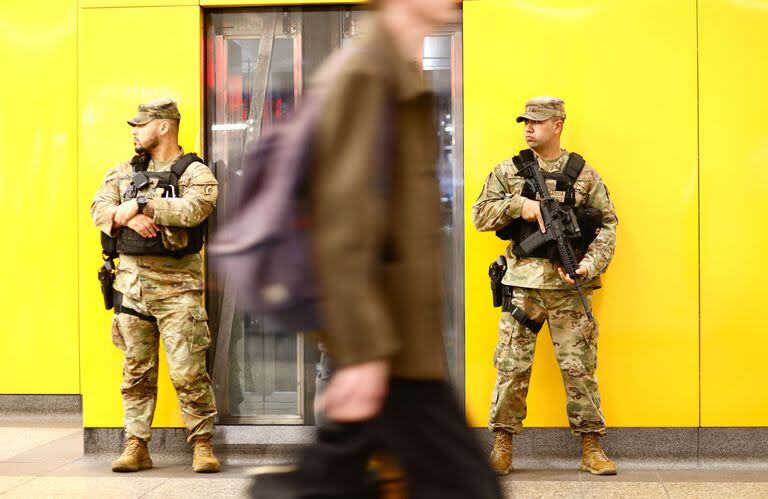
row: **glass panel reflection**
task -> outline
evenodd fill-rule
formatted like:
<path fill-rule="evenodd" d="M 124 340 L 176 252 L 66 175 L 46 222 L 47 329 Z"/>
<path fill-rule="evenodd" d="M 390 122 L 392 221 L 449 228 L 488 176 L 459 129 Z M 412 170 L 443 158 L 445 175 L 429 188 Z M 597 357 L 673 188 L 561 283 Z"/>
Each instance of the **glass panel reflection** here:
<path fill-rule="evenodd" d="M 453 40 L 449 34 L 444 36 L 430 36 L 425 39 L 423 53 L 423 68 L 435 94 L 435 117 L 438 140 L 438 157 L 437 173 L 440 186 L 442 215 L 442 228 L 444 255 L 444 269 L 445 273 L 444 284 L 446 288 L 444 314 L 445 344 L 448 367 L 453 379 L 457 382 L 457 366 L 455 360 L 458 354 L 456 315 L 457 297 L 452 291 L 456 284 L 456 279 L 462 275 L 463 263 L 458 267 L 453 243 L 457 233 L 461 236 L 461 231 L 457 232 L 454 225 L 454 209 L 456 205 L 455 186 L 456 179 L 462 177 L 462 169 L 458 166 L 453 152 L 454 144 L 453 110 L 455 101 L 452 85 L 451 49 Z M 458 304 L 463 307 L 463 299 Z"/>
<path fill-rule="evenodd" d="M 288 118 L 300 100 L 303 87 L 326 57 L 362 35 L 369 12 L 363 8 L 229 9 L 206 11 L 206 146 L 208 159 L 220 183 L 219 203 L 212 221 L 212 229 L 227 219 L 236 202 L 232 194 L 244 167 L 244 153 L 249 144 L 257 138 L 262 127 Z M 211 325 L 217 338 L 214 365 L 214 379 L 221 421 L 226 423 L 293 424 L 311 423 L 315 367 L 319 355 L 313 341 L 293 332 L 270 331 L 260 317 L 239 309 L 236 297 L 227 294 L 226 276 L 217 275 L 215 269 L 208 267 L 208 306 Z M 442 229 L 446 254 L 446 350 L 449 367 L 456 381 L 463 370 L 461 339 L 463 335 L 463 262 L 461 213 L 462 164 L 456 149 L 460 144 L 460 131 L 453 128 L 461 102 L 455 78 L 458 40 L 456 28 L 428 38 L 424 47 L 424 69 L 437 95 L 436 121 L 440 148 L 438 170 L 443 211 Z"/>

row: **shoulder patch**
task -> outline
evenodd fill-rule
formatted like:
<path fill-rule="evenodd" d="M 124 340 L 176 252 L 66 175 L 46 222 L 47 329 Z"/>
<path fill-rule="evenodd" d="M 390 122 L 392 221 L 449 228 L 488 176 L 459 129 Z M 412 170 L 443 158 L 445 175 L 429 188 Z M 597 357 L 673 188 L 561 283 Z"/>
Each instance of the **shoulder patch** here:
<path fill-rule="evenodd" d="M 210 168 L 203 163 L 198 161 L 199 162 L 194 162 L 189 165 L 180 179 L 179 178 L 180 183 L 186 183 L 193 180 L 199 184 L 217 184 L 217 181 Z"/>

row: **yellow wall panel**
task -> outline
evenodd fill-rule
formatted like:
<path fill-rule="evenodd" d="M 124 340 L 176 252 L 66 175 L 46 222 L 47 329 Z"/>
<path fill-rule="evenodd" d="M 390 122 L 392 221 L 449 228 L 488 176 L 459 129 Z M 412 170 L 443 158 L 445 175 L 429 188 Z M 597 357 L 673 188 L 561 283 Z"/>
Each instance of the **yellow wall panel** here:
<path fill-rule="evenodd" d="M 701 420 L 702 426 L 768 426 L 768 374 L 765 364 L 768 330 L 763 314 L 767 301 L 765 261 L 768 250 L 765 216 L 768 179 L 768 140 L 766 86 L 768 79 L 768 36 L 768 2 L 764 0 L 699 0 L 701 160 Z"/>
<path fill-rule="evenodd" d="M 4 0 L 0 20 L 0 66 L 5 69 L 0 86 L 0 147 L 3 157 L 0 167 L 0 212 L 4 218 L 0 261 L 0 394 L 79 394 L 77 283 L 77 237 L 76 192 L 77 187 L 76 0 L 40 1 Z"/>
<path fill-rule="evenodd" d="M 199 6 L 199 0 L 79 0 L 79 8 L 104 8 L 127 7 L 156 7 L 179 6 Z"/>
<path fill-rule="evenodd" d="M 187 151 L 201 151 L 201 15 L 199 7 L 163 7 L 152 8 L 81 9 L 79 21 L 79 102 L 80 110 L 78 211 L 80 232 L 80 295 L 82 371 L 85 426 L 120 426 L 122 417 L 120 390 L 122 354 L 111 342 L 110 331 L 111 312 L 104 311 L 96 274 L 100 264 L 99 234 L 89 217 L 89 206 L 102 177 L 109 168 L 132 157 L 133 151 L 130 128 L 125 121 L 135 113 L 138 103 L 160 97 L 171 97 L 178 101 L 182 117 L 179 141 Z M 164 360 L 161 364 L 158 405 L 155 418 L 155 426 L 179 426 L 182 422 Z M 139 26 L 145 36 L 134 36 Z"/>
<path fill-rule="evenodd" d="M 568 116 L 564 136 L 564 147 L 581 153 L 601 174 L 611 192 L 620 221 L 616 256 L 594 301 L 601 330 L 598 374 L 608 426 L 698 426 L 698 343 L 696 13 L 695 1 L 569 0 L 484 0 L 464 2 L 465 199 L 466 203 L 466 394 L 468 418 L 473 426 L 485 426 L 495 374 L 492 362 L 499 312 L 491 307 L 486 267 L 505 247 L 492 233 L 476 233 L 471 222 L 471 206 L 494 165 L 525 147 L 521 126 L 513 121 L 528 97 L 555 94 L 565 99 Z M 564 390 L 548 332 L 544 329 L 539 338 L 529 398 L 528 426 L 567 426 Z"/>

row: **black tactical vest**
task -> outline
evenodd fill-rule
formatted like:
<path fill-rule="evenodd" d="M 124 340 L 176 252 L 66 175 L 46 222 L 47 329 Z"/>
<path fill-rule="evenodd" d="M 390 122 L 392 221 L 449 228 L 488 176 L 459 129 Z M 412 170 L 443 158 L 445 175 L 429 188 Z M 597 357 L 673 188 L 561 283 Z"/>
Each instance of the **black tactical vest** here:
<path fill-rule="evenodd" d="M 574 248 L 580 253 L 579 260 L 586 252 L 588 247 L 595 238 L 602 224 L 602 215 L 600 211 L 594 208 L 576 207 L 574 184 L 586 164 L 582 156 L 576 153 L 570 153 L 568 161 L 562 172 L 541 172 L 546 181 L 556 181 L 556 191 L 564 193 L 563 198 L 557 200 L 564 208 L 573 211 L 578 221 L 581 237 L 574 241 Z M 496 232 L 497 237 L 504 240 L 522 241 L 540 229 L 537 222 L 528 222 L 521 218 L 517 218 L 504 228 Z M 529 257 L 544 258 L 555 261 L 559 261 L 559 254 L 556 247 L 552 242 L 541 246 L 531 253 L 526 253 L 517 245 L 513 246 L 513 253 L 518 257 Z M 530 171 L 522 168 L 522 160 L 519 156 L 515 156 L 512 161 L 518 169 L 518 174 L 526 178 L 525 184 L 521 194 L 525 198 L 536 200 L 536 194 L 532 183 L 529 179 L 531 175 Z"/>
<path fill-rule="evenodd" d="M 207 226 L 207 219 L 197 226 L 186 229 L 188 236 L 188 244 L 183 249 L 172 251 L 165 248 L 160 232 L 154 238 L 145 238 L 128 227 L 122 227 L 116 237 L 111 237 L 102 232 L 101 237 L 102 250 L 105 256 L 114 258 L 121 254 L 132 255 L 153 255 L 180 258 L 186 255 L 199 253 L 203 247 Z M 192 153 L 181 156 L 168 171 L 164 172 L 148 172 L 149 155 L 136 155 L 131 161 L 134 174 L 129 191 L 125 193 L 121 202 L 136 198 L 138 193 L 135 183 L 139 173 L 143 174 L 147 179 L 158 179 L 156 188 L 164 188 L 163 197 L 178 197 L 178 182 L 188 166 L 194 162 L 203 162 L 196 154 Z"/>

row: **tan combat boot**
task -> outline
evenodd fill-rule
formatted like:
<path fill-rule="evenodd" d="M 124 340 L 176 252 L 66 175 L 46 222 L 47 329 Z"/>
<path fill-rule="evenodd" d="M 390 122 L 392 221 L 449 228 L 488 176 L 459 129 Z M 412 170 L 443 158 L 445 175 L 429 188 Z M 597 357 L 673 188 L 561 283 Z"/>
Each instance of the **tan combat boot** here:
<path fill-rule="evenodd" d="M 146 443 L 137 437 L 131 436 L 126 442 L 124 450 L 121 456 L 112 463 L 112 471 L 117 472 L 132 472 L 152 468 L 153 464 Z"/>
<path fill-rule="evenodd" d="M 506 475 L 513 469 L 512 462 L 512 434 L 504 430 L 495 430 L 495 440 L 493 448 L 490 455 L 490 465 L 495 472 L 500 475 Z"/>
<path fill-rule="evenodd" d="M 616 464 L 607 457 L 599 443 L 597 434 L 594 433 L 582 434 L 583 457 L 579 469 L 581 471 L 586 471 L 595 475 L 616 475 L 617 471 Z"/>
<path fill-rule="evenodd" d="M 193 471 L 200 473 L 217 473 L 220 469 L 220 463 L 214 454 L 210 438 L 203 437 L 196 439 L 193 443 Z"/>

